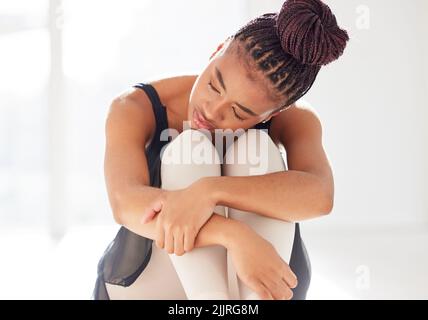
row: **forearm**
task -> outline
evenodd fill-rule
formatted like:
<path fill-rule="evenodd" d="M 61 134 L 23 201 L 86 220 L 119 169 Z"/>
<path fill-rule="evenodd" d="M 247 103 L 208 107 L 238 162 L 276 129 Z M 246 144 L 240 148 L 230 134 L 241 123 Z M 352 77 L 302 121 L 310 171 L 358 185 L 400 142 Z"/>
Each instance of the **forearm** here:
<path fill-rule="evenodd" d="M 289 170 L 262 175 L 252 176 L 225 176 L 204 178 L 214 196 L 217 204 L 270 217 L 287 221 L 300 221 L 318 217 L 331 211 L 332 203 L 332 192 L 326 188 L 321 179 L 314 175 L 306 172 Z"/>
<path fill-rule="evenodd" d="M 234 243 L 236 238 L 237 239 L 243 238 L 244 234 L 247 234 L 253 232 L 251 228 L 247 225 L 239 221 L 233 219 L 229 219 L 218 214 L 214 213 L 204 226 L 200 230 L 196 238 L 195 243 L 195 247 L 201 247 L 213 245 L 220 245 L 228 249 L 230 249 Z"/>
<path fill-rule="evenodd" d="M 142 215 L 151 203 L 162 194 L 165 190 L 139 183 L 135 183 L 125 186 L 118 186 L 107 188 L 110 205 L 115 219 L 118 224 L 124 224 L 123 220 L 127 221 L 132 220 L 141 219 Z"/>
<path fill-rule="evenodd" d="M 135 186 L 124 188 L 119 192 L 115 192 L 114 199 L 110 195 L 110 201 L 116 222 L 121 225 L 122 225 L 133 232 L 147 238 L 154 239 L 155 235 L 155 223 L 156 219 L 154 219 L 149 223 L 142 224 L 142 220 L 143 214 L 151 203 L 165 191 L 163 189 L 144 185 L 139 186 Z"/>
<path fill-rule="evenodd" d="M 120 213 L 116 215 L 121 217 L 119 223 L 131 231 L 141 236 L 154 240 L 156 236 L 156 227 L 157 215 L 150 222 L 143 224 L 141 220 L 145 207 L 165 190 L 146 186 L 139 188 L 134 188 L 125 193 L 119 199 L 119 209 Z M 214 245 L 220 245 L 228 248 L 234 237 L 242 231 L 245 231 L 246 227 L 241 222 L 226 218 L 218 214 L 214 213 L 200 230 L 195 240 L 195 247 L 202 247 Z"/>

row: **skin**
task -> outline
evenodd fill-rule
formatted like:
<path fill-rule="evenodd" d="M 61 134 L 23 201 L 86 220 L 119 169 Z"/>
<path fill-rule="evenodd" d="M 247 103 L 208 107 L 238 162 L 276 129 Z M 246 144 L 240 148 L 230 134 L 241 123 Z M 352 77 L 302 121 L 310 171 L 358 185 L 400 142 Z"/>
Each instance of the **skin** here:
<path fill-rule="evenodd" d="M 271 99 L 268 94 L 269 90 L 263 80 L 262 75 L 255 72 L 249 73 L 248 66 L 241 62 L 242 58 L 237 52 L 236 45 L 231 44 L 226 46 L 213 57 L 208 65 L 205 69 L 196 79 L 190 95 L 190 100 L 187 109 L 187 120 L 193 119 L 193 111 L 196 109 L 202 113 L 208 121 L 212 123 L 215 128 L 236 130 L 241 128 L 246 129 L 250 128 L 264 120 L 268 120 L 273 116 L 278 114 L 271 115 L 271 112 L 281 105 L 280 101 Z M 192 121 L 192 127 L 197 128 L 196 124 Z"/>
<path fill-rule="evenodd" d="M 105 175 L 109 199 L 116 221 L 139 235 L 155 240 L 156 245 L 170 253 L 182 255 L 196 248 L 215 244 L 224 246 L 229 250 L 239 277 L 263 299 L 289 299 L 293 296 L 290 289 L 297 285 L 297 280 L 291 269 L 278 255 L 272 245 L 243 223 L 214 214 L 213 209 L 218 204 L 287 221 L 298 221 L 319 217 L 332 211 L 333 203 L 333 179 L 331 169 L 321 142 L 321 124 L 315 112 L 307 105 L 296 103 L 284 112 L 271 114 L 280 104 L 269 91 L 269 87 L 257 71 L 251 74 L 232 44 L 217 52 L 201 74 L 163 79 L 151 83 L 159 94 L 162 104 L 167 107 L 168 125 L 179 132 L 183 131 L 183 121 L 191 121 L 192 128 L 198 128 L 192 116 L 195 109 L 204 114 L 207 120 L 216 128 L 235 130 L 239 128 L 247 129 L 264 120 L 272 119 L 270 135 L 274 142 L 283 144 L 287 152 L 288 171 L 258 176 L 244 177 L 213 177 L 200 179 L 187 188 L 181 190 L 167 191 L 149 186 L 149 172 L 144 151 L 140 146 L 149 144 L 154 133 L 155 121 L 148 98 L 142 90 L 133 89 L 116 98 L 111 105 L 106 123 L 106 138 Z M 238 104 L 252 110 L 256 115 L 247 114 Z M 218 69 L 222 75 L 224 88 L 216 75 Z M 260 260 L 260 251 L 264 256 Z"/>

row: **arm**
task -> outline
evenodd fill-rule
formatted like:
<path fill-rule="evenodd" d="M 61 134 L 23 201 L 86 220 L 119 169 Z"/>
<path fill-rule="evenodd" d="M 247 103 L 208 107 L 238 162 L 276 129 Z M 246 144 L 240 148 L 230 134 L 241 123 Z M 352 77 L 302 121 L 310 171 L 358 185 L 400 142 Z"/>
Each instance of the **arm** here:
<path fill-rule="evenodd" d="M 333 205 L 334 186 L 332 172 L 326 155 L 322 145 L 322 131 L 321 124 L 315 113 L 309 108 L 301 106 L 296 106 L 272 119 L 271 129 L 276 141 L 283 144 L 287 152 L 288 171 L 278 172 L 257 176 L 229 177 L 225 176 L 204 178 L 208 188 L 213 192 L 217 204 L 235 208 L 241 210 L 256 213 L 270 217 L 287 221 L 299 221 L 318 217 L 331 212 Z"/>
<path fill-rule="evenodd" d="M 135 233 L 153 240 L 156 236 L 156 218 L 145 224 L 141 222 L 143 212 L 147 210 L 149 205 L 167 191 L 149 186 L 149 171 L 145 151 L 145 145 L 150 141 L 155 125 L 155 120 L 151 109 L 150 102 L 144 93 L 136 89 L 115 99 L 111 105 L 106 120 L 106 146 L 104 163 L 105 179 L 109 201 L 114 215 L 115 221 Z M 231 234 L 230 228 L 239 229 L 238 223 L 218 215 L 214 214 L 200 231 L 195 246 L 206 246 L 217 244 L 227 247 L 229 238 L 225 234 Z"/>
<path fill-rule="evenodd" d="M 204 247 L 214 245 L 220 245 L 226 248 L 232 248 L 235 238 L 245 232 L 248 233 L 247 226 L 238 221 L 232 219 L 228 219 L 220 215 L 214 213 L 199 231 L 194 244 L 194 248 Z M 122 225 L 133 232 L 149 239 L 156 240 L 156 223 L 159 216 L 158 214 L 149 222 L 145 224 L 141 224 L 141 210 L 145 210 L 145 204 L 142 203 L 139 211 L 130 211 L 125 214 L 122 213 Z M 142 196 L 147 190 L 143 188 L 139 192 Z M 134 201 L 134 207 L 137 209 L 139 201 Z M 180 256 L 184 254 L 183 250 L 180 254 L 176 254 Z"/>
<path fill-rule="evenodd" d="M 150 139 L 150 132 L 154 132 L 154 116 L 151 111 L 150 104 L 145 94 L 134 90 L 134 92 L 120 97 L 113 102 L 110 108 L 106 123 L 105 179 L 110 203 L 117 222 L 135 233 L 150 239 L 156 239 L 156 224 L 159 214 L 146 224 L 142 223 L 142 212 L 151 210 L 150 204 L 168 191 L 149 186 L 149 173 L 145 151 L 145 147 Z M 261 237 L 245 224 L 235 220 L 226 218 L 217 214 L 213 214 L 200 230 L 196 238 L 195 247 L 201 247 L 213 245 L 220 245 L 226 247 L 229 251 L 235 264 L 238 275 L 245 283 L 263 298 L 291 298 L 289 287 L 295 287 L 297 283 L 296 277 L 288 266 L 278 255 L 272 245 Z"/>
<path fill-rule="evenodd" d="M 239 177 L 212 177 L 206 178 L 206 182 L 216 195 L 216 200 L 218 204 L 258 214 L 269 217 L 287 221 L 299 221 L 314 218 L 330 212 L 330 207 L 329 200 L 324 191 L 322 183 L 316 176 L 309 173 L 298 171 L 284 171 L 263 175 Z"/>

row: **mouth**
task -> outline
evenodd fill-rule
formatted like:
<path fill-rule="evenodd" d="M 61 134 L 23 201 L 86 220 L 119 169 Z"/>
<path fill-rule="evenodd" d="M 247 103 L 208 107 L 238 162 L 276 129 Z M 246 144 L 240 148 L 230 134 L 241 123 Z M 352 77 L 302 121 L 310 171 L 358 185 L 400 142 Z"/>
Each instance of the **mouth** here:
<path fill-rule="evenodd" d="M 193 121 L 197 128 L 200 129 L 214 130 L 215 128 L 210 122 L 206 120 L 200 112 L 195 108 L 193 112 Z"/>

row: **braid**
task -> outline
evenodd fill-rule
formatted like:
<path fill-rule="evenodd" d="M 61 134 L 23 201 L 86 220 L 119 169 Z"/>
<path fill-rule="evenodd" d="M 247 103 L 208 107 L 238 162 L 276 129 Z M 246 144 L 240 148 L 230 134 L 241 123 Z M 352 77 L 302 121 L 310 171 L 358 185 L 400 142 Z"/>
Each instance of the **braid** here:
<path fill-rule="evenodd" d="M 329 7 L 319 0 L 286 0 L 279 13 L 266 13 L 251 21 L 230 38 L 244 48 L 247 55 L 251 57 L 252 65 L 268 79 L 270 86 L 274 88 L 274 95 L 284 101 L 282 106 L 273 112 L 279 111 L 295 102 L 307 93 L 312 86 L 321 67 L 337 59 L 343 52 L 349 38 L 345 30 L 340 29 L 337 25 L 336 19 Z"/>

